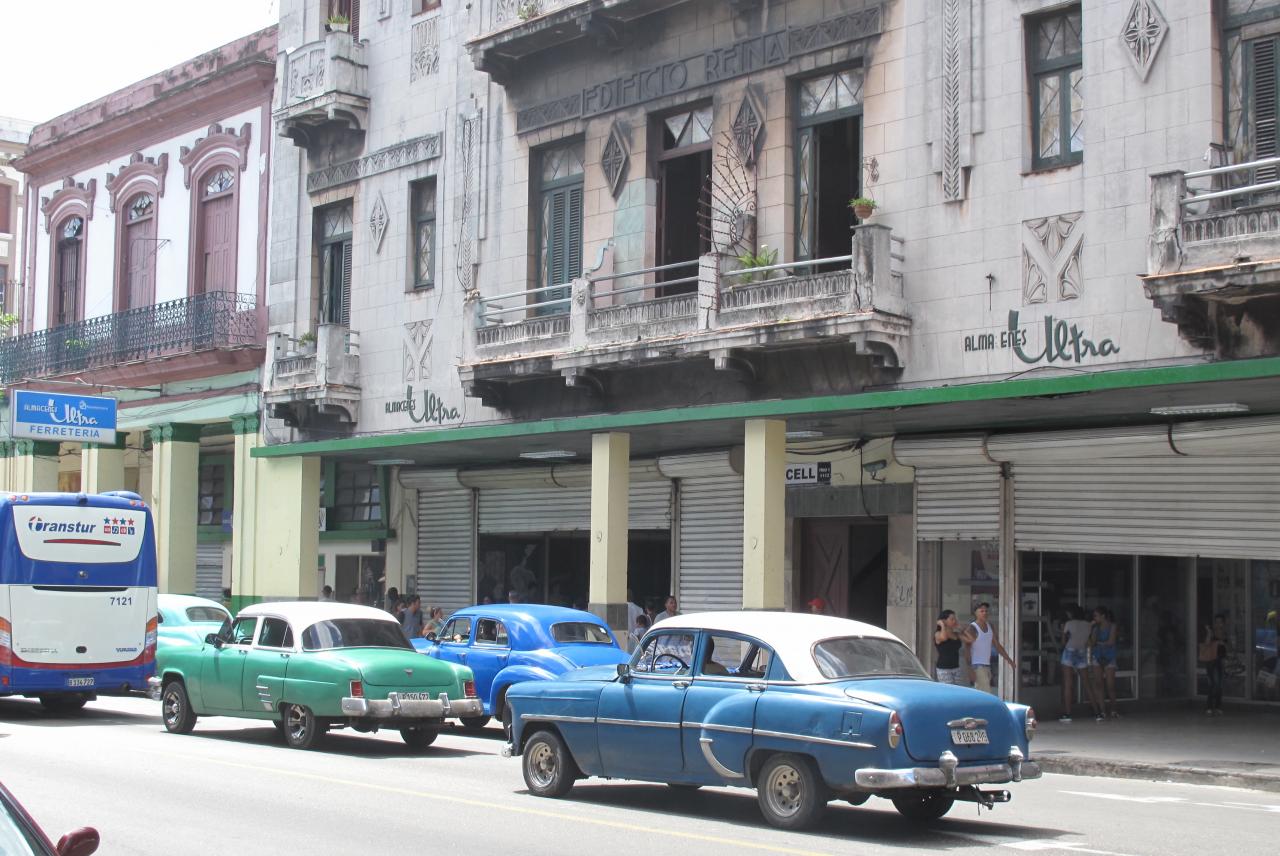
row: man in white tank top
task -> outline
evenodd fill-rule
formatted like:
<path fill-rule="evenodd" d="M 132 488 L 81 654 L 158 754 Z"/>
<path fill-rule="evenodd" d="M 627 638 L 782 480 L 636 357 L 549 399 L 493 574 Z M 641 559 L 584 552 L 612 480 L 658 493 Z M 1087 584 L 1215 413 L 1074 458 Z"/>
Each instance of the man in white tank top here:
<path fill-rule="evenodd" d="M 973 677 L 974 687 L 989 693 L 993 692 L 991 674 L 993 648 L 1012 667 L 1017 667 L 999 640 L 995 627 L 988 622 L 990 603 L 982 602 L 975 609 L 975 619 L 970 625 L 974 639 L 968 644 Z"/>

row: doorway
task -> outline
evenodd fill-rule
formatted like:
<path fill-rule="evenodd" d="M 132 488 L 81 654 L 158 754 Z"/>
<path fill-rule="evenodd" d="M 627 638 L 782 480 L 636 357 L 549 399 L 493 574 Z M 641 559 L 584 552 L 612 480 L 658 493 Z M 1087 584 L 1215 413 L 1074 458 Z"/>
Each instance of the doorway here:
<path fill-rule="evenodd" d="M 862 76 L 860 70 L 850 69 L 800 81 L 798 85 L 796 145 L 796 259 L 816 259 L 846 256 L 851 253 L 851 229 L 858 223 L 849 206 L 849 201 L 861 194 L 861 146 Z M 847 261 L 814 268 L 818 271 L 848 267 Z"/>
<path fill-rule="evenodd" d="M 887 618 L 888 568 L 888 527 L 885 519 L 856 520 L 847 518 L 820 518 L 802 520 L 800 564 L 794 601 L 799 609 L 805 609 L 816 597 L 825 602 L 825 613 L 884 627 Z"/>
<path fill-rule="evenodd" d="M 681 265 L 657 272 L 657 282 L 665 283 L 696 276 L 698 257 L 710 251 L 710 237 L 702 227 L 701 213 L 706 204 L 710 189 L 712 166 L 712 109 L 709 105 L 664 116 L 655 124 L 656 147 L 656 173 L 658 180 L 657 238 L 656 255 L 659 266 Z M 696 292 L 696 281 L 660 286 L 658 296 L 663 297 Z"/>

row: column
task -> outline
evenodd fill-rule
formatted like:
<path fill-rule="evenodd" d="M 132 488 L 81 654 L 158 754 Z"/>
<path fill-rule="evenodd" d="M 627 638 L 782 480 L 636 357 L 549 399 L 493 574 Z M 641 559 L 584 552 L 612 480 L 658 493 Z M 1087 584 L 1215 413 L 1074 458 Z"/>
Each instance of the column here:
<path fill-rule="evenodd" d="M 743 608 L 748 609 L 785 609 L 785 420 L 747 420 L 745 433 L 744 484 Z"/>
<path fill-rule="evenodd" d="M 242 607 L 260 600 L 248 594 L 256 589 L 254 577 L 258 503 L 258 460 L 252 457 L 252 450 L 262 444 L 259 415 L 247 414 L 231 418 L 234 440 L 232 468 L 233 491 L 232 502 L 232 550 L 230 582 L 233 609 L 237 611 Z"/>
<path fill-rule="evenodd" d="M 321 460 L 317 457 L 291 457 L 287 458 L 256 458 L 255 486 L 257 518 L 253 532 L 253 557 L 250 571 L 242 575 L 240 597 L 253 600 L 274 599 L 313 599 L 318 595 L 317 572 Z"/>
<path fill-rule="evenodd" d="M 13 490 L 12 477 L 12 469 L 14 445 L 11 441 L 0 442 L 0 491 L 8 492 Z"/>
<path fill-rule="evenodd" d="M 591 524 L 589 610 L 605 620 L 625 647 L 629 631 L 627 584 L 628 566 L 630 439 L 627 433 L 599 433 L 592 436 L 591 473 Z"/>
<path fill-rule="evenodd" d="M 198 514 L 198 470 L 200 425 L 169 423 L 151 427 L 152 453 L 152 477 L 151 506 L 155 524 L 159 588 L 162 592 L 186 594 L 194 594 L 196 582 L 196 538 Z"/>
<path fill-rule="evenodd" d="M 89 494 L 125 489 L 124 470 L 124 462 L 126 434 L 118 431 L 115 443 L 84 443 L 81 453 L 82 491 Z"/>
<path fill-rule="evenodd" d="M 29 440 L 14 441 L 14 451 L 10 466 L 10 481 L 13 491 L 20 493 L 53 492 L 58 490 L 58 464 L 60 444 L 56 442 Z"/>

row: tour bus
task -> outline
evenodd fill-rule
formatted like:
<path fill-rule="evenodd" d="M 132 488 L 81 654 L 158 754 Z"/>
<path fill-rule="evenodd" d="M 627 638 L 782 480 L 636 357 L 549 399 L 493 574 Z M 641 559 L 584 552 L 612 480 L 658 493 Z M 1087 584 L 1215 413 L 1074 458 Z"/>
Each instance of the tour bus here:
<path fill-rule="evenodd" d="M 147 679 L 154 673 L 157 621 L 157 577 L 155 539 L 148 506 L 134 493 L 115 492 L 98 495 L 54 493 L 0 494 L 0 696 L 17 695 L 36 697 L 50 710 L 74 711 L 99 695 L 120 695 L 147 689 Z"/>

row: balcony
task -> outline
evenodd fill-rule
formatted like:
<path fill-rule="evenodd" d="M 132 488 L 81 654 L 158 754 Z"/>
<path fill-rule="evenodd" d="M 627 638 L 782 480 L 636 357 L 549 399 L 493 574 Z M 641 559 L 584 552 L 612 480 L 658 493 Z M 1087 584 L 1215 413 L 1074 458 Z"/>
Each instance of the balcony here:
<path fill-rule="evenodd" d="M 502 86 L 517 77 L 519 64 L 531 55 L 584 38 L 591 38 L 610 48 L 623 47 L 629 30 L 639 18 L 690 0 L 481 0 L 480 35 L 468 42 L 475 66 L 490 75 Z"/>
<path fill-rule="evenodd" d="M 124 311 L 0 340 L 0 382 L 6 385 L 47 378 L 74 375 L 96 383 L 159 382 L 180 377 L 201 376 L 256 367 L 261 361 L 262 335 L 255 295 L 218 291 Z"/>
<path fill-rule="evenodd" d="M 269 334 L 263 401 L 271 416 L 283 420 L 289 427 L 327 432 L 349 431 L 357 421 L 361 392 L 360 385 L 359 334 L 341 325 L 321 324 L 317 329 L 314 342 L 298 342 L 281 333 Z"/>
<path fill-rule="evenodd" d="M 514 385 L 557 377 L 569 386 L 600 389 L 602 375 L 621 373 L 637 367 L 704 358 L 717 370 L 745 371 L 755 379 L 765 374 L 768 355 L 827 346 L 849 348 L 863 370 L 862 380 L 898 373 L 910 328 L 903 297 L 901 242 L 884 226 L 858 227 L 848 256 L 736 270 L 724 270 L 724 258 L 710 254 L 694 262 L 579 280 L 567 284 L 477 299 L 468 304 L 466 359 L 458 369 L 466 393 L 501 408 Z M 696 272 L 655 284 L 652 275 L 691 272 L 696 265 Z M 669 296 L 655 295 L 683 287 L 697 290 Z"/>
<path fill-rule="evenodd" d="M 370 101 L 363 45 L 346 33 L 330 31 L 323 40 L 304 45 L 289 53 L 282 53 L 278 61 L 279 101 L 273 114 L 278 133 L 307 149 L 326 130 L 342 136 L 363 137 L 367 124 Z"/>
<path fill-rule="evenodd" d="M 1280 158 L 1270 158 L 1241 164 L 1221 166 L 1194 172 L 1169 172 L 1151 176 L 1151 231 L 1148 242 L 1148 273 L 1142 277 L 1145 294 L 1187 341 L 1227 359 L 1280 353 L 1280 229 Z"/>

